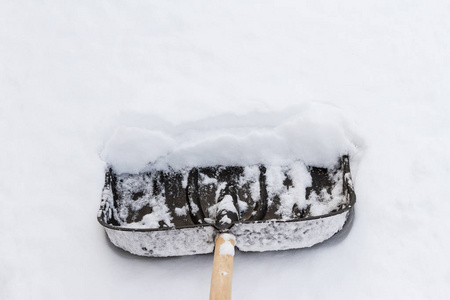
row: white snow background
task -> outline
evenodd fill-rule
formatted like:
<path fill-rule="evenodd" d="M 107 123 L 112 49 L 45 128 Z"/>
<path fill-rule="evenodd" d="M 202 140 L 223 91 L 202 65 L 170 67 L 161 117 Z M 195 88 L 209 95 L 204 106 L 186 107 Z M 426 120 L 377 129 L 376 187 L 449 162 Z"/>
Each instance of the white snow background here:
<path fill-rule="evenodd" d="M 280 111 L 304 101 L 316 101 L 340 107 L 355 124 L 363 141 L 361 155 L 352 161 L 357 201 L 355 218 L 349 235 L 309 249 L 260 253 L 236 253 L 233 284 L 233 299 L 448 299 L 450 291 L 450 203 L 447 195 L 450 178 L 450 6 L 448 1 L 170 1 L 21 1 L 3 0 L 0 7 L 0 299 L 208 299 L 212 255 L 160 259 L 135 257 L 111 246 L 96 219 L 104 177 L 104 162 L 98 157 L 106 137 L 112 133 L 112 126 L 131 116 L 176 124 L 227 114 Z"/>

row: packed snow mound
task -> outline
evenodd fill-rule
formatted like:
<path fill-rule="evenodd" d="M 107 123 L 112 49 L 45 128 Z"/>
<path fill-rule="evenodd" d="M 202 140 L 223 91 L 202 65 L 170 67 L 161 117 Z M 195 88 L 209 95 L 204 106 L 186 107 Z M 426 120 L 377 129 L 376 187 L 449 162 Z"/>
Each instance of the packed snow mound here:
<path fill-rule="evenodd" d="M 300 159 L 307 165 L 326 167 L 332 167 L 341 155 L 356 153 L 357 148 L 355 144 L 355 130 L 350 126 L 342 111 L 333 106 L 316 103 L 306 103 L 280 112 L 258 112 L 246 114 L 224 114 L 211 118 L 193 122 L 187 122 L 174 125 L 165 121 L 156 122 L 149 117 L 148 126 L 140 120 L 136 125 L 129 122 L 116 128 L 113 134 L 107 141 L 100 155 L 117 173 L 137 173 L 156 169 L 160 170 L 171 169 L 178 170 L 195 166 L 200 167 L 219 165 L 227 166 L 264 164 L 269 165 L 288 165 Z"/>

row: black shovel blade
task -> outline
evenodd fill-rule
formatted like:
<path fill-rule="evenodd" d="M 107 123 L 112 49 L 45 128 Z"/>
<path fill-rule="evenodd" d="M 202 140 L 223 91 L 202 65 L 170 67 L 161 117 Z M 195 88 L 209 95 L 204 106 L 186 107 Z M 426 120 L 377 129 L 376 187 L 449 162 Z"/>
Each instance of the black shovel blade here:
<path fill-rule="evenodd" d="M 342 228 L 356 199 L 353 189 L 348 156 L 342 156 L 333 168 L 324 168 L 313 166 L 305 166 L 301 161 L 286 167 L 261 165 L 247 166 L 216 166 L 177 171 L 158 171 L 136 174 L 116 174 L 111 168 L 107 172 L 98 219 L 105 228 L 112 242 L 116 245 L 138 255 L 155 256 L 169 256 L 213 252 L 214 237 L 218 231 L 229 231 L 237 235 L 237 247 L 244 251 L 265 251 L 307 247 L 327 239 Z"/>

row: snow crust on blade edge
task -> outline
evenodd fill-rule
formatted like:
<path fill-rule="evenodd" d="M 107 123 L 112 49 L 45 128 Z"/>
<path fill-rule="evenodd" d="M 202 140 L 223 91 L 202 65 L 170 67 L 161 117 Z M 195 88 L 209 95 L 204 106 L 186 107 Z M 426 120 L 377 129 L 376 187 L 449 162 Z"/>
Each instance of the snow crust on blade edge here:
<path fill-rule="evenodd" d="M 231 231 L 236 237 L 236 247 L 241 251 L 257 252 L 296 249 L 309 247 L 322 242 L 330 238 L 336 233 L 342 229 L 349 215 L 350 211 L 323 218 L 294 222 L 271 222 L 249 223 L 238 223 L 233 226 Z"/>
<path fill-rule="evenodd" d="M 200 254 L 212 253 L 214 249 L 214 238 L 216 234 L 216 230 L 211 226 L 202 226 L 172 230 L 138 231 L 127 231 L 110 229 L 105 227 L 106 232 L 111 242 L 116 246 L 133 254 L 141 256 L 158 257 L 180 256 Z"/>
<path fill-rule="evenodd" d="M 236 236 L 236 246 L 240 251 L 247 252 L 281 251 L 281 250 L 296 249 L 311 247 L 328 239 L 341 230 L 345 224 L 351 211 L 349 210 L 342 213 L 324 218 L 293 222 L 271 222 L 247 223 L 237 223 L 232 227 L 230 232 Z M 116 246 L 135 255 L 153 257 L 163 257 L 178 256 L 213 253 L 214 249 L 214 240 L 218 232 L 213 226 L 203 226 L 173 230 L 153 231 L 124 231 L 105 228 L 110 241 Z"/>

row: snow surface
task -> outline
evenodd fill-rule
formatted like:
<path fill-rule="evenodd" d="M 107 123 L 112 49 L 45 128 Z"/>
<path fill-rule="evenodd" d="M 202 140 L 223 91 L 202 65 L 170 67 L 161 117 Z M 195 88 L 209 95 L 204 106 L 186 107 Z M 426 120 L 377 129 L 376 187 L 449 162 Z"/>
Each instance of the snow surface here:
<path fill-rule="evenodd" d="M 219 165 L 232 166 L 239 165 L 243 166 L 261 164 L 278 166 L 291 164 L 299 160 L 310 166 L 333 167 L 338 159 L 343 155 L 352 155 L 356 153 L 355 134 L 348 125 L 340 110 L 330 105 L 309 102 L 282 112 L 250 113 L 230 118 L 223 116 L 223 121 L 212 119 L 202 119 L 195 122 L 183 122 L 175 126 L 162 126 L 169 122 L 164 122 L 159 126 L 148 125 L 149 129 L 135 127 L 119 126 L 105 144 L 100 156 L 118 173 L 135 173 L 155 170 L 181 170 L 193 167 L 202 167 Z M 203 178 L 203 184 L 209 184 L 210 178 Z"/>
<path fill-rule="evenodd" d="M 206 118 L 219 125 L 247 114 L 283 114 L 313 101 L 335 106 L 358 132 L 355 143 L 361 151 L 351 160 L 353 177 L 358 200 L 352 229 L 347 236 L 304 250 L 255 253 L 236 252 L 234 260 L 233 298 L 241 299 L 447 299 L 450 292 L 450 225 L 447 183 L 450 179 L 450 118 L 450 26 L 448 1 L 290 1 L 163 2 L 149 1 L 118 2 L 114 1 L 41 2 L 4 0 L 0 2 L 0 190 L 0 299 L 120 299 L 150 295 L 152 299 L 207 299 L 213 256 L 203 255 L 164 259 L 134 257 L 111 245 L 96 220 L 104 177 L 104 164 L 99 154 L 118 127 L 149 129 L 172 128 Z M 169 149 L 174 146 L 162 135 L 159 142 Z"/>

